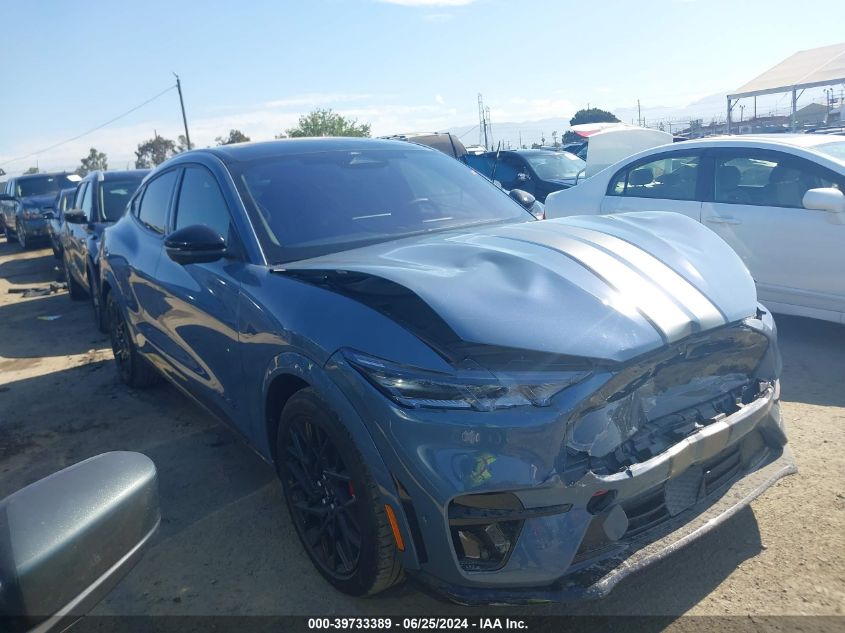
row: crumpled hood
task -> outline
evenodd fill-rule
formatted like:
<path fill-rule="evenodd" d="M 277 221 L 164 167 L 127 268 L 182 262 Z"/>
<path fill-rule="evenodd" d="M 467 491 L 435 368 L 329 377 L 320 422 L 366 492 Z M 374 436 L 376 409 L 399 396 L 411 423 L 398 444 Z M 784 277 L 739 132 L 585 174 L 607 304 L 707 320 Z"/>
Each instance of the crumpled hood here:
<path fill-rule="evenodd" d="M 319 271 L 356 273 L 386 280 L 410 291 L 425 303 L 463 342 L 617 361 L 622 361 L 698 332 L 722 326 L 756 313 L 755 284 L 741 260 L 721 238 L 697 222 L 679 214 L 650 212 L 594 216 L 584 216 L 452 231 L 388 242 L 284 265 L 291 274 Z M 417 317 L 423 330 L 433 315 L 422 309 Z"/>

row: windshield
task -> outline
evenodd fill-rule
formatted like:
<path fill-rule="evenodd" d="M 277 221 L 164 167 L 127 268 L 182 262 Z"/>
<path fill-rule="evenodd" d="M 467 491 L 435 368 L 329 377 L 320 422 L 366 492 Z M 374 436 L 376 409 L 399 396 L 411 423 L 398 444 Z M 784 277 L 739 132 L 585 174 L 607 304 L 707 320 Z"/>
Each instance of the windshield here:
<path fill-rule="evenodd" d="M 557 152 L 546 154 L 525 154 L 524 156 L 539 177 L 544 180 L 555 180 L 575 178 L 578 174 L 586 165 L 585 161 L 568 152 Z"/>
<path fill-rule="evenodd" d="M 107 180 L 102 183 L 100 189 L 100 207 L 103 213 L 104 221 L 109 222 L 114 222 L 120 219 L 123 215 L 129 199 L 134 193 L 140 185 L 142 178 L 127 180 Z"/>
<path fill-rule="evenodd" d="M 489 181 L 455 160 L 437 151 L 414 149 L 356 151 L 340 150 L 280 156 L 231 165 L 232 173 L 244 199 L 269 261 L 275 263 L 312 257 L 420 233 L 439 231 L 476 224 L 533 220 L 532 216 Z"/>
<path fill-rule="evenodd" d="M 840 160 L 845 160 L 845 141 L 839 141 L 816 146 L 815 149 L 820 152 Z"/>
<path fill-rule="evenodd" d="M 61 189 L 71 187 L 75 187 L 76 183 L 71 180 L 65 175 L 47 175 L 36 177 L 23 179 L 19 179 L 16 183 L 16 197 L 26 197 L 43 195 L 52 193 L 56 193 Z"/>

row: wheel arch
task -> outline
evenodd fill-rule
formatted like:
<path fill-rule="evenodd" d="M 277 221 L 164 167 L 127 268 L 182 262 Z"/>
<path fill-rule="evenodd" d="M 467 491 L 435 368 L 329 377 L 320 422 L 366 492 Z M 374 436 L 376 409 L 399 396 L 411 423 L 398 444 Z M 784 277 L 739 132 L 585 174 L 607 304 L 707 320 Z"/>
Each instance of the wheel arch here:
<path fill-rule="evenodd" d="M 404 511 L 403 504 L 393 475 L 387 467 L 366 425 L 341 390 L 329 376 L 322 365 L 296 352 L 285 352 L 275 357 L 265 375 L 263 388 L 264 400 L 263 417 L 266 440 L 268 444 L 268 453 L 274 465 L 279 417 L 287 401 L 300 389 L 310 388 L 333 410 L 352 437 L 378 487 L 382 500 L 392 506 L 405 541 L 405 551 L 399 551 L 401 561 L 405 569 L 419 569 L 420 565 L 413 533 Z"/>

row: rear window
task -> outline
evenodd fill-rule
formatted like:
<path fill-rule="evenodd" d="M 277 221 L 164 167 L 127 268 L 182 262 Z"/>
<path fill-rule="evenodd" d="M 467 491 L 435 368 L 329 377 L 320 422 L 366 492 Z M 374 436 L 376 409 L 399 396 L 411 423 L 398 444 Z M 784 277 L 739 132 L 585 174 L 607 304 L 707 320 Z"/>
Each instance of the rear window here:
<path fill-rule="evenodd" d="M 137 189 L 141 182 L 140 178 L 139 179 L 123 180 L 107 180 L 103 182 L 100 188 L 100 207 L 106 222 L 116 222 L 124 213 L 127 205 L 131 197 Z"/>
<path fill-rule="evenodd" d="M 818 151 L 840 160 L 845 160 L 845 141 L 839 141 L 837 142 L 829 143 L 817 146 L 814 148 Z"/>

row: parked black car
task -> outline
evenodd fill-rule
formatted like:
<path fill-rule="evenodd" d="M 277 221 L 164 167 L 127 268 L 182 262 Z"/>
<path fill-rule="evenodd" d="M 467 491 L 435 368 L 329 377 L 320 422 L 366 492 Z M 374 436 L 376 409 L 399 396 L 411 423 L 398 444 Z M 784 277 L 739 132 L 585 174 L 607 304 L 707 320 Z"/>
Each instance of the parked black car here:
<path fill-rule="evenodd" d="M 434 132 L 432 133 L 412 133 L 398 134 L 381 137 L 382 138 L 392 140 L 400 140 L 424 145 L 440 151 L 451 157 L 461 160 L 467 155 L 467 149 L 458 137 L 448 132 Z"/>
<path fill-rule="evenodd" d="M 489 152 L 478 155 L 467 154 L 464 158 L 465 163 L 483 175 L 500 183 L 505 190 L 519 189 L 531 194 L 540 202 L 544 202 L 547 194 L 574 186 L 586 163 L 575 155 L 562 151 L 534 150 L 505 150 L 507 151 Z"/>
<path fill-rule="evenodd" d="M 0 196 L 0 212 L 3 218 L 3 226 L 7 241 L 17 240 L 22 249 L 27 249 L 35 241 L 49 239 L 45 214 L 54 201 L 57 193 L 62 189 L 75 186 L 79 178 L 73 174 L 61 173 L 47 173 L 21 176 L 9 179 L 3 192 Z"/>
<path fill-rule="evenodd" d="M 74 200 L 76 187 L 61 190 L 57 195 L 51 209 L 47 206 L 45 216 L 48 220 L 47 229 L 55 259 L 62 259 L 62 254 L 61 233 L 64 220 L 64 212 L 72 206 Z"/>
<path fill-rule="evenodd" d="M 101 330 L 105 331 L 105 316 L 101 308 L 99 289 L 99 240 L 105 228 L 122 217 L 129 200 L 140 185 L 149 170 L 133 170 L 129 171 L 94 171 L 87 175 L 78 185 L 72 208 L 65 211 L 61 238 L 62 256 L 70 300 L 81 300 L 87 296 L 91 299 L 96 323 Z"/>

